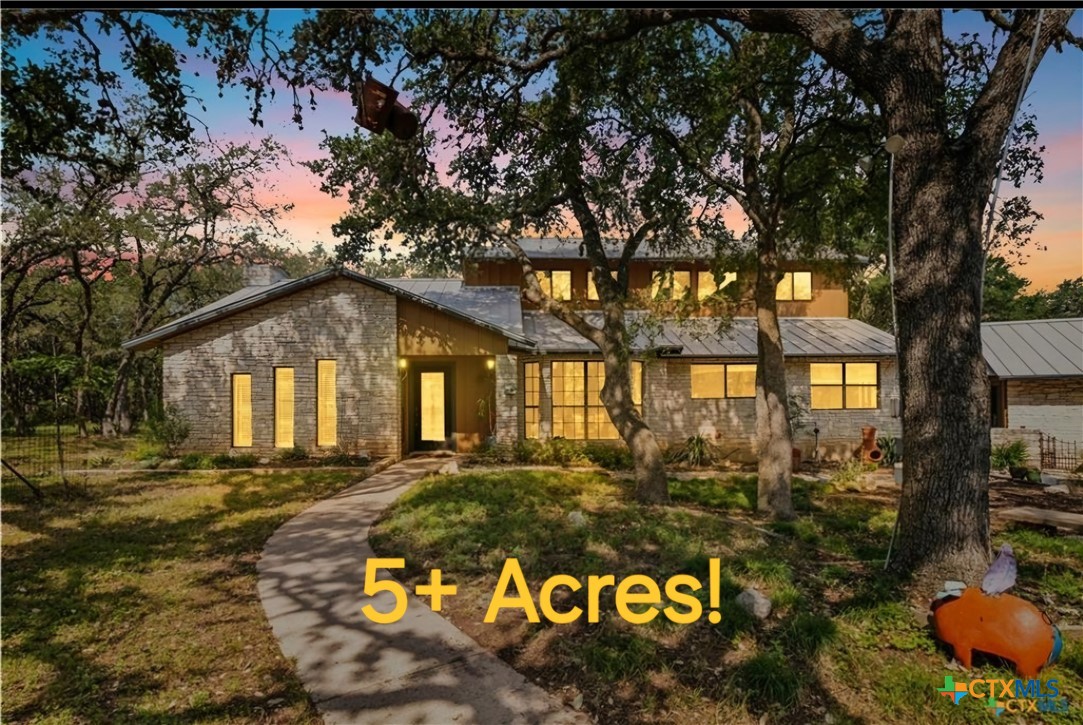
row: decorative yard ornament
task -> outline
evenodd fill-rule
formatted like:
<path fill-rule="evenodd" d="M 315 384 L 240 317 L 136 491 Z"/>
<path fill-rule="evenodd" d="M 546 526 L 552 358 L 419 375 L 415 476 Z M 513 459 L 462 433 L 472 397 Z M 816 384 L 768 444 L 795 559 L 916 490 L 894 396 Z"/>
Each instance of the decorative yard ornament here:
<path fill-rule="evenodd" d="M 364 82 L 355 87 L 353 98 L 358 110 L 354 122 L 378 135 L 387 129 L 398 139 L 405 140 L 412 138 L 417 133 L 418 117 L 397 101 L 398 91 L 368 75 Z"/>
<path fill-rule="evenodd" d="M 1047 616 L 1033 604 L 1016 596 L 1002 593 L 1014 586 L 1016 575 L 1016 562 L 1010 545 L 1005 544 L 984 577 L 981 589 L 972 587 L 966 588 L 959 582 L 945 582 L 945 588 L 932 603 L 932 618 L 937 637 L 952 646 L 954 655 L 964 667 L 970 668 L 974 650 L 1005 658 L 1014 663 L 1017 676 L 1024 678 L 1034 678 L 1045 665 L 1053 663 L 1059 657 L 1062 647 L 1061 633 Z"/>

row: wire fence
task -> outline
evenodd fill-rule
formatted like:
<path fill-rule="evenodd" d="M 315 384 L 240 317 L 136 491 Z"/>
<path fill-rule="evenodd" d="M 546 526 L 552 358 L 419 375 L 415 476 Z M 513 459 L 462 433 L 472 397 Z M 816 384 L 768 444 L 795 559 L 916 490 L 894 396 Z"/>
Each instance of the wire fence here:
<path fill-rule="evenodd" d="M 16 435 L 5 433 L 0 437 L 0 456 L 2 460 L 4 476 L 14 476 L 31 488 L 38 496 L 37 483 L 45 479 L 60 478 L 66 486 L 72 482 L 72 476 L 81 477 L 81 473 L 90 467 L 91 450 L 85 439 L 80 439 L 72 426 L 40 426 L 29 435 Z"/>
<path fill-rule="evenodd" d="M 1039 434 L 1039 454 L 1040 467 L 1045 470 L 1075 471 L 1081 464 L 1079 445 L 1075 442 L 1059 440 L 1055 437 Z"/>

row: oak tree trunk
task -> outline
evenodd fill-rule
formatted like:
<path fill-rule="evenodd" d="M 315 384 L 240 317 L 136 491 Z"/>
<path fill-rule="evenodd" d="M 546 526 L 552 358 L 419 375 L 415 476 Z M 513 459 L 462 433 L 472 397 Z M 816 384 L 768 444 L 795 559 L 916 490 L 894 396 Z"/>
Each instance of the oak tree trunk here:
<path fill-rule="evenodd" d="M 757 511 L 782 520 L 793 518 L 792 489 L 792 440 L 787 401 L 787 390 L 784 353 L 777 311 L 776 293 L 778 265 L 774 243 L 761 237 L 755 296 L 757 313 L 756 428 L 756 440 L 758 464 Z"/>
<path fill-rule="evenodd" d="M 654 433 L 646 424 L 635 406 L 632 395 L 630 363 L 627 354 L 621 354 L 624 348 L 618 343 L 602 351 L 605 370 L 605 382 L 600 393 L 602 401 L 611 419 L 633 456 L 637 501 L 649 504 L 664 504 L 670 501 L 663 455 Z"/>
<path fill-rule="evenodd" d="M 934 586 L 947 577 L 977 584 L 989 563 L 989 506 L 988 483 L 990 448 L 987 378 L 980 337 L 980 301 L 982 273 L 981 213 L 987 189 L 984 180 L 932 144 L 922 150 L 922 138 L 914 134 L 904 152 L 922 160 L 921 164 L 901 164 L 896 177 L 896 233 L 898 241 L 898 273 L 895 287 L 900 341 L 899 373 L 902 396 L 902 426 L 905 443 L 904 482 L 899 513 L 899 541 L 893 567 L 912 576 L 925 587 Z"/>

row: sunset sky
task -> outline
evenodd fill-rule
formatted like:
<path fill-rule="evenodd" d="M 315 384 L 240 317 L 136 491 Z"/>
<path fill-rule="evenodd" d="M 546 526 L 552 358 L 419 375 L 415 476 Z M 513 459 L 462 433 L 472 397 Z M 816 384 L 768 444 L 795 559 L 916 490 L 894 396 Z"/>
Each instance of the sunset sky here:
<path fill-rule="evenodd" d="M 1063 54 L 1051 50 L 1037 70 L 1025 101 L 1037 113 L 1041 144 L 1046 147 L 1044 182 L 1027 186 L 1022 190 L 1046 219 L 1038 225 L 1028 262 L 1016 271 L 1033 281 L 1031 289 L 1053 287 L 1063 279 L 1083 276 L 1083 52 L 1069 47 Z M 321 157 L 318 146 L 325 133 L 339 136 L 353 132 L 354 108 L 346 94 L 319 94 L 317 111 L 306 110 L 303 130 L 292 123 L 288 93 L 279 93 L 277 99 L 265 106 L 264 127 L 258 130 L 248 122 L 248 104 L 239 91 L 227 89 L 222 99 L 210 79 L 214 74 L 204 67 L 199 79 L 192 75 L 189 80 L 207 103 L 207 113 L 193 107 L 193 113 L 207 123 L 216 141 L 251 141 L 270 134 L 289 149 L 294 163 L 284 165 L 281 171 L 267 180 L 265 195 L 270 199 L 291 201 L 295 206 L 282 226 L 304 249 L 319 241 L 330 250 L 337 243 L 329 228 L 347 208 L 346 200 L 321 193 L 317 177 L 296 162 Z M 951 34 L 986 26 L 974 12 L 946 13 L 946 31 Z M 275 26 L 288 29 L 301 15 L 300 10 L 275 11 Z M 1076 35 L 1083 35 L 1083 13 L 1076 12 L 1069 26 Z M 1001 197 L 1018 193 L 1007 184 L 1002 186 Z"/>

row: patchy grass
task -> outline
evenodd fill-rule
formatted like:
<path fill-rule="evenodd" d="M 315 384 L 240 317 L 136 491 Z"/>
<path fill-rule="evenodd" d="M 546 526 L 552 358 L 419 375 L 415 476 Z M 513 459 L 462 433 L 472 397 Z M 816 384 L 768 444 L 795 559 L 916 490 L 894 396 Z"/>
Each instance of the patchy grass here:
<path fill-rule="evenodd" d="M 265 541 L 282 522 L 353 481 L 357 474 L 318 471 L 293 474 L 224 473 L 217 475 L 156 474 L 90 478 L 84 495 L 66 499 L 58 484 L 46 485 L 47 501 L 39 506 L 12 476 L 3 477 L 3 719 L 10 722 L 318 722 L 318 717 L 267 626 L 257 593 L 255 564 Z"/>
<path fill-rule="evenodd" d="M 644 507 L 634 503 L 629 486 L 602 473 L 513 470 L 437 477 L 421 483 L 390 509 L 371 536 L 380 555 L 406 557 L 406 578 L 417 584 L 428 570 L 439 566 L 460 592 L 445 602 L 445 612 L 457 625 L 541 685 L 570 703 L 582 694 L 584 708 L 600 722 L 762 722 L 823 722 L 829 713 L 836 722 L 986 722 L 990 715 L 976 702 L 954 706 L 936 693 L 946 674 L 961 674 L 944 667 L 951 659 L 902 596 L 900 584 L 883 574 L 881 565 L 894 523 L 894 492 L 834 492 L 814 481 L 795 483 L 796 521 L 775 525 L 754 519 L 756 478 L 747 475 L 671 482 L 672 507 Z M 638 628 L 616 617 L 611 588 L 601 592 L 601 623 L 532 624 L 517 612 L 504 610 L 493 625 L 482 621 L 503 562 L 517 556 L 535 594 L 546 577 L 560 573 L 582 578 L 591 574 L 646 574 L 660 581 L 683 572 L 707 581 L 709 557 L 722 558 L 721 622 L 676 625 L 661 617 Z M 998 531 L 995 542 L 1012 541 L 1021 565 L 1020 592 L 1038 602 L 1057 621 L 1078 624 L 1083 541 L 1025 530 Z M 1083 700 L 1083 643 L 1069 640 L 1062 662 L 1047 672 L 1078 710 Z M 775 608 L 769 620 L 758 622 L 735 603 L 736 596 L 749 585 L 769 595 Z M 586 592 L 557 589 L 556 609 L 586 608 Z M 1011 677 L 1001 664 L 981 661 L 973 676 Z M 569 513 L 580 511 L 585 522 L 578 526 Z"/>

